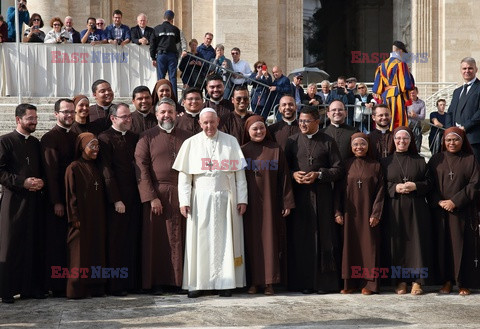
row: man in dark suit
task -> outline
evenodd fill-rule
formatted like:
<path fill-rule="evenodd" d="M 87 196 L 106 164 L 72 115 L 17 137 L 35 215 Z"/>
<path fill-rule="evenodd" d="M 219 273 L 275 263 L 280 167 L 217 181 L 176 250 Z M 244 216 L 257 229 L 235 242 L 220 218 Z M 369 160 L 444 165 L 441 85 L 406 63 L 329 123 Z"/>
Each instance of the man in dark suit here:
<path fill-rule="evenodd" d="M 131 32 L 132 42 L 139 45 L 149 45 L 151 36 L 154 32 L 153 28 L 147 26 L 147 22 L 148 22 L 147 16 L 143 13 L 142 13 L 137 16 L 137 26 L 131 28 Z"/>
<path fill-rule="evenodd" d="M 293 77 L 293 81 L 291 84 L 291 94 L 294 98 L 298 109 L 300 109 L 302 102 L 305 98 L 305 93 L 301 85 L 303 80 L 303 76 L 302 73 L 298 73 Z"/>
<path fill-rule="evenodd" d="M 464 81 L 464 85 L 456 89 L 453 94 L 452 101 L 448 110 L 446 121 L 446 127 L 456 126 L 461 128 L 466 132 L 467 138 L 473 149 L 475 157 L 479 163 L 480 161 L 480 80 L 475 77 L 478 70 L 475 59 L 470 57 L 465 57 L 461 62 L 460 70 Z"/>

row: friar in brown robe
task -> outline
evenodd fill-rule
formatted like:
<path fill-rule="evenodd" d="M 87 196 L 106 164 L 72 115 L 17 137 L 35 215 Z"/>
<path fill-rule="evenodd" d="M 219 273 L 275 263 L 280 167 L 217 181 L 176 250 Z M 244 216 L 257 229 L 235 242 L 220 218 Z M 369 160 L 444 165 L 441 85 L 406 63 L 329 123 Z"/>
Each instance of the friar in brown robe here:
<path fill-rule="evenodd" d="M 220 118 L 219 130 L 226 133 L 230 134 L 236 138 L 240 145 L 243 145 L 245 136 L 245 123 L 248 118 L 254 114 L 247 111 L 249 104 L 249 94 L 247 88 L 242 86 L 237 86 L 234 90 L 232 98 L 232 102 L 234 106 L 234 111 L 221 117 Z"/>
<path fill-rule="evenodd" d="M 245 171 L 248 188 L 248 206 L 244 218 L 244 232 L 247 280 L 251 287 L 248 293 L 255 293 L 258 286 L 266 286 L 265 294 L 274 294 L 272 284 L 280 283 L 282 278 L 281 264 L 286 261 L 285 246 L 280 245 L 280 231 L 284 232 L 285 221 L 283 217 L 286 217 L 295 206 L 290 176 L 283 149 L 269 137 L 262 116 L 254 115 L 247 119 L 245 129 L 248 142 L 242 146 L 242 151 L 247 162 L 247 166 Z M 260 126 L 266 137 L 261 141 L 248 135 L 250 127 L 255 124 L 254 129 Z M 252 135 L 257 132 L 252 130 Z"/>
<path fill-rule="evenodd" d="M 78 135 L 75 148 L 77 160 L 73 161 L 67 168 L 65 173 L 66 191 L 67 214 L 69 226 L 67 241 L 69 256 L 69 268 L 70 276 L 67 282 L 67 298 L 81 298 L 103 296 L 105 291 L 105 278 L 103 278 L 101 269 L 105 268 L 106 262 L 105 258 L 106 252 L 106 210 L 105 189 L 101 172 L 94 163 L 99 151 L 98 141 L 92 133 L 87 132 Z"/>
<path fill-rule="evenodd" d="M 44 291 L 44 251 L 42 247 L 44 243 L 44 230 L 43 205 L 46 200 L 43 196 L 43 185 L 44 187 L 40 141 L 29 134 L 34 133 L 37 123 L 37 110 L 35 106 L 28 104 L 19 104 L 15 112 L 17 126 L 16 130 L 0 137 L 0 183 L 3 188 L 3 192 L 0 213 L 0 296 L 3 303 L 14 303 L 13 296 L 20 293 L 22 298 L 45 298 Z"/>
<path fill-rule="evenodd" d="M 367 134 L 362 133 L 356 133 L 351 137 L 352 143 L 352 150 L 355 156 L 347 160 L 345 166 L 346 175 L 340 183 L 335 185 L 336 194 L 335 203 L 335 216 L 344 226 L 344 230 L 342 266 L 342 277 L 344 281 L 344 288 L 341 293 L 349 293 L 358 288 L 362 287 L 362 293 L 367 295 L 378 291 L 379 275 L 378 269 L 379 265 L 380 233 L 378 224 L 381 218 L 384 204 L 384 186 L 383 175 L 380 163 L 371 156 Z"/>
<path fill-rule="evenodd" d="M 293 186 L 296 207 L 287 221 L 288 275 L 288 286 L 290 290 L 301 291 L 305 293 L 311 293 L 315 291 L 334 291 L 339 290 L 340 269 L 340 257 L 338 239 L 334 225 L 333 200 L 333 191 L 332 184 L 342 178 L 343 172 L 340 155 L 335 141 L 329 136 L 319 131 L 319 114 L 317 110 L 308 107 L 301 110 L 299 121 L 301 133 L 292 136 L 288 139 L 285 150 L 288 165 L 294 179 Z"/>
<path fill-rule="evenodd" d="M 479 221 L 476 213 L 480 183 L 480 176 L 478 164 L 475 160 L 473 152 L 467 139 L 464 130 L 456 127 L 450 127 L 444 133 L 443 152 L 435 154 L 428 163 L 434 180 L 433 189 L 430 198 L 434 216 L 433 226 L 436 239 L 435 248 L 436 271 L 438 282 L 444 285 L 439 293 L 450 293 L 452 285 L 456 283 L 459 288 L 461 295 L 469 295 L 471 288 L 480 288 L 480 250 Z"/>
<path fill-rule="evenodd" d="M 99 129 L 98 133 L 107 129 L 111 126 L 110 113 L 112 109 L 116 107 L 116 105 L 112 103 L 114 98 L 114 94 L 112 89 L 110 83 L 104 80 L 100 79 L 95 81 L 92 85 L 92 93 L 95 98 L 96 104 L 90 106 L 89 111 L 89 122 Z"/>
<path fill-rule="evenodd" d="M 152 104 L 152 97 L 149 88 L 145 86 L 137 86 L 133 91 L 133 97 L 132 102 L 136 109 L 132 114 L 132 122 L 130 130 L 135 133 L 139 135 L 148 129 L 152 128 L 158 124 L 154 111 Z"/>
<path fill-rule="evenodd" d="M 137 291 L 140 287 L 140 250 L 139 246 L 141 218 L 141 204 L 137 186 L 134 153 L 138 139 L 138 135 L 130 131 L 131 125 L 130 109 L 126 103 L 118 103 L 111 116 L 112 126 L 98 136 L 101 150 L 99 157 L 107 194 L 107 261 L 108 267 L 117 269 L 123 268 L 128 270 L 128 278 L 113 277 L 108 280 L 108 292 L 113 295 L 122 296 L 126 295 L 128 291 Z"/>
<path fill-rule="evenodd" d="M 180 115 L 176 120 L 175 126 L 178 128 L 188 132 L 192 135 L 196 134 L 202 131 L 199 122 L 199 114 L 203 107 L 201 91 L 195 87 L 191 87 L 186 89 L 183 94 L 183 97 L 185 112 Z"/>
<path fill-rule="evenodd" d="M 206 86 L 208 97 L 204 103 L 203 108 L 213 108 L 217 112 L 217 116 L 221 117 L 233 111 L 234 109 L 232 102 L 228 99 L 224 99 L 224 91 L 225 91 L 223 79 L 220 75 L 215 74 L 207 77 L 206 82 Z"/>
<path fill-rule="evenodd" d="M 287 139 L 291 136 L 295 134 L 300 132 L 298 121 L 296 119 L 297 111 L 297 107 L 295 101 L 293 97 L 289 95 L 285 95 L 280 99 L 279 104 L 279 111 L 282 116 L 282 120 L 274 124 L 269 126 L 268 129 L 275 142 L 277 142 L 282 148 L 284 150 L 286 145 Z"/>
<path fill-rule="evenodd" d="M 51 266 L 67 267 L 67 241 L 68 221 L 66 212 L 65 189 L 65 173 L 66 169 L 74 159 L 75 151 L 75 143 L 77 134 L 70 130 L 74 120 L 74 101 L 67 99 L 58 99 L 54 106 L 54 113 L 57 119 L 56 126 L 42 136 L 41 140 L 43 160 L 46 176 L 46 185 L 48 193 L 49 201 L 46 211 L 46 258 L 48 273 L 48 284 L 47 288 L 52 291 L 53 296 L 58 297 L 64 297 L 66 293 L 66 278 L 51 278 Z"/>
<path fill-rule="evenodd" d="M 142 289 L 151 289 L 152 293 L 159 294 L 165 286 L 181 287 L 183 276 L 183 263 L 186 228 L 186 223 L 180 212 L 178 197 L 178 172 L 172 169 L 173 162 L 184 140 L 190 137 L 190 133 L 175 127 L 176 111 L 174 102 L 168 98 L 162 98 L 156 108 L 159 125 L 146 131 L 139 140 L 135 152 L 135 161 L 138 168 L 137 175 L 138 188 L 143 206 L 142 241 Z"/>
<path fill-rule="evenodd" d="M 431 222 L 430 211 L 425 198 L 430 190 L 430 181 L 425 160 L 417 152 L 412 131 L 408 127 L 398 126 L 393 133 L 396 149 L 393 154 L 381 161 L 387 186 L 385 205 L 385 214 L 382 227 L 383 245 L 382 249 L 386 251 L 386 264 L 391 270 L 389 277 L 397 283 L 397 293 L 402 294 L 406 292 L 406 283 L 413 282 L 412 294 L 422 294 L 423 292 L 418 285 L 422 285 L 435 274 L 431 266 L 431 247 L 432 243 L 431 236 Z M 401 145 L 408 144 L 408 149 Z"/>

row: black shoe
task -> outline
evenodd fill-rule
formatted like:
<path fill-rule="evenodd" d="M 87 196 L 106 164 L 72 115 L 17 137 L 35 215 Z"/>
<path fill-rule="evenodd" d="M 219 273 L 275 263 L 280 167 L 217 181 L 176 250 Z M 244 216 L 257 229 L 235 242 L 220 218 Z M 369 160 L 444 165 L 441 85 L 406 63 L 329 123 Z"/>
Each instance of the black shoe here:
<path fill-rule="evenodd" d="M 163 294 L 163 290 L 161 286 L 153 286 L 151 290 L 151 295 L 161 295 Z"/>
<path fill-rule="evenodd" d="M 227 290 L 220 290 L 219 292 L 219 296 L 222 297 L 231 297 L 232 295 L 232 293 L 230 289 L 225 289 Z"/>
<path fill-rule="evenodd" d="M 14 303 L 14 298 L 13 296 L 10 296 L 6 297 L 2 297 L 2 303 L 6 303 L 10 304 Z"/>
<path fill-rule="evenodd" d="M 201 296 L 201 291 L 197 290 L 198 291 L 189 291 L 188 294 L 188 298 L 197 298 Z"/>
<path fill-rule="evenodd" d="M 313 289 L 305 289 L 301 292 L 304 294 L 312 294 L 314 292 Z"/>
<path fill-rule="evenodd" d="M 113 296 L 124 297 L 122 296 L 127 296 L 128 292 L 127 294 L 127 291 L 115 291 L 111 293 Z"/>
<path fill-rule="evenodd" d="M 52 297 L 55 298 L 65 298 L 66 296 L 66 292 L 64 291 L 52 291 Z"/>

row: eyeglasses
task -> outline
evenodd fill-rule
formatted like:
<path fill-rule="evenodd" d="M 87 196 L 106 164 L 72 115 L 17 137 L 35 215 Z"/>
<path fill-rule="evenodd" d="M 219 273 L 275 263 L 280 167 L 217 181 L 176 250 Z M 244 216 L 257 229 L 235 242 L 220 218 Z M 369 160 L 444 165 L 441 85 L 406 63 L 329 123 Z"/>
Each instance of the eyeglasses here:
<path fill-rule="evenodd" d="M 394 139 L 398 141 L 408 141 L 412 138 L 408 137 L 395 137 Z"/>
<path fill-rule="evenodd" d="M 359 87 L 356 89 L 366 89 L 366 87 Z"/>
<path fill-rule="evenodd" d="M 104 25 L 104 23 L 96 23 L 96 25 Z"/>
<path fill-rule="evenodd" d="M 57 112 L 61 113 L 66 116 L 67 115 L 74 115 L 75 113 L 75 111 L 71 111 L 61 110 L 63 111 L 59 111 Z"/>
<path fill-rule="evenodd" d="M 61 26 L 61 24 L 53 24 L 53 26 Z"/>
<path fill-rule="evenodd" d="M 99 150 L 100 148 L 99 144 L 93 145 L 87 144 L 86 147 L 88 147 L 90 149 L 95 150 Z"/>
<path fill-rule="evenodd" d="M 42 20 L 38 18 L 34 18 L 34 19 L 31 20 L 33 21 L 40 21 Z"/>
<path fill-rule="evenodd" d="M 242 101 L 248 102 L 249 98 L 250 97 L 247 96 L 243 97 L 235 97 L 236 102 L 240 103 Z"/>
<path fill-rule="evenodd" d="M 231 52 L 232 55 L 238 55 L 240 53 L 236 52 Z"/>
<path fill-rule="evenodd" d="M 190 101 L 201 101 L 202 99 L 203 98 L 195 97 L 187 97 L 189 98 L 185 98 L 185 100 Z"/>
<path fill-rule="evenodd" d="M 131 115 L 116 116 L 115 114 L 115 117 L 120 119 L 123 120 L 128 120 L 132 119 L 132 115 L 130 114 Z"/>
<path fill-rule="evenodd" d="M 258 65 L 257 68 L 262 68 L 262 65 Z"/>
<path fill-rule="evenodd" d="M 299 124 L 306 124 L 306 125 L 311 123 L 315 121 L 316 120 L 298 120 Z"/>
<path fill-rule="evenodd" d="M 457 143 L 462 141 L 461 139 L 457 138 L 447 138 L 449 139 L 445 139 L 445 143 Z"/>

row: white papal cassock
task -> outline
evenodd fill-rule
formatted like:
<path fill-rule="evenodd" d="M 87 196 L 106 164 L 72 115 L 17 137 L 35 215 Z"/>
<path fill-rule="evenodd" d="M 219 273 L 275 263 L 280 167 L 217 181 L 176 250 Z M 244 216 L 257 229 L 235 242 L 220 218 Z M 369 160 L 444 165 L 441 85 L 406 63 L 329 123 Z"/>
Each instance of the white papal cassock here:
<path fill-rule="evenodd" d="M 231 289 L 245 286 L 244 244 L 242 216 L 238 214 L 237 204 L 242 203 L 247 204 L 247 184 L 243 167 L 245 163 L 242 151 L 236 139 L 232 136 L 218 131 L 211 139 L 202 131 L 183 142 L 172 168 L 179 171 L 178 189 L 180 206 L 190 206 L 191 211 L 187 219 L 187 228 L 183 282 L 183 288 L 190 291 L 199 290 L 214 290 Z"/>

